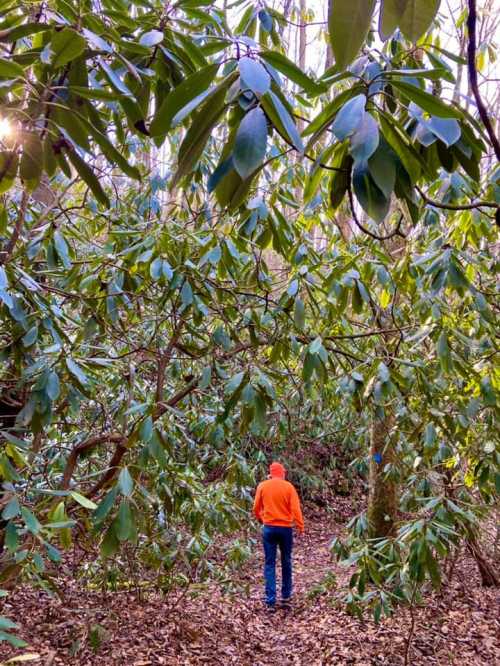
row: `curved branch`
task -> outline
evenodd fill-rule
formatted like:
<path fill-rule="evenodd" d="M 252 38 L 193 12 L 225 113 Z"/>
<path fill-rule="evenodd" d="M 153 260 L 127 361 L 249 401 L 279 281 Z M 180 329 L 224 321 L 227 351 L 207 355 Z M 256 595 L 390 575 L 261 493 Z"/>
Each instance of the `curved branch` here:
<path fill-rule="evenodd" d="M 67 460 L 60 486 L 60 489 L 67 491 L 77 463 L 80 456 L 101 444 L 111 442 L 121 443 L 125 439 L 123 435 L 119 433 L 103 433 L 103 434 L 90 438 L 82 442 L 73 448 Z"/>
<path fill-rule="evenodd" d="M 107 468 L 103 475 L 95 485 L 90 490 L 87 497 L 92 497 L 96 495 L 98 491 L 113 479 L 120 463 L 127 450 L 125 443 L 125 438 L 122 437 L 117 443 L 115 450 Z"/>
<path fill-rule="evenodd" d="M 405 237 L 400 230 L 403 219 L 403 215 L 401 215 L 399 220 L 394 231 L 389 234 L 382 236 L 380 236 L 372 232 L 363 225 L 361 223 L 357 217 L 354 206 L 352 191 L 350 184 L 347 189 L 352 216 L 355 223 L 358 228 L 364 233 L 377 241 L 381 241 L 391 239 L 397 235 Z"/>
<path fill-rule="evenodd" d="M 500 161 L 500 143 L 493 127 L 486 108 L 480 94 L 478 82 L 476 63 L 476 25 L 477 21 L 476 0 L 467 0 L 468 8 L 467 26 L 468 32 L 467 57 L 467 63 L 470 85 L 475 99 L 479 114 L 488 134 L 498 160 Z"/>
<path fill-rule="evenodd" d="M 473 202 L 469 204 L 445 204 L 441 202 L 436 201 L 428 197 L 423 191 L 420 187 L 416 186 L 415 187 L 419 194 L 426 203 L 435 207 L 447 210 L 470 210 L 479 208 L 484 207 L 488 207 L 497 209 L 500 208 L 498 204 L 491 202 L 485 201 L 481 201 Z"/>

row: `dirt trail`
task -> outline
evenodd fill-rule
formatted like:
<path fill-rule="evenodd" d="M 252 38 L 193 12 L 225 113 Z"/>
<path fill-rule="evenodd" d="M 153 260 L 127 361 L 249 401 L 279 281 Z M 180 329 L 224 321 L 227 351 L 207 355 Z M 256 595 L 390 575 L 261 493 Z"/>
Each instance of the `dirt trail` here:
<path fill-rule="evenodd" d="M 247 594 L 224 595 L 215 585 L 195 598 L 183 598 L 173 613 L 160 595 L 152 595 L 142 604 L 131 594 L 110 594 L 105 601 L 96 593 L 85 592 L 76 586 L 68 588 L 67 605 L 38 591 L 23 589 L 6 605 L 4 612 L 21 624 L 21 635 L 30 642 L 29 651 L 40 653 L 40 664 L 72 666 L 172 666 L 221 665 L 256 666 L 401 665 L 410 620 L 408 610 L 400 610 L 397 615 L 376 625 L 369 619 L 361 621 L 346 614 L 340 601 L 341 588 L 348 580 L 350 573 L 331 562 L 329 547 L 331 540 L 342 528 L 332 515 L 308 515 L 306 538 L 296 543 L 294 558 L 295 598 L 293 608 L 269 614 L 262 607 L 262 556 L 259 548 L 256 557 L 238 576 L 247 589 Z M 426 608 L 416 610 L 416 630 L 409 664 L 414 665 L 450 665 L 471 666 L 500 663 L 498 608 L 498 591 L 481 589 L 473 564 L 465 558 L 458 563 L 456 578 L 442 596 L 434 595 L 428 598 Z M 322 594 L 311 594 L 311 590 L 333 569 L 337 578 L 337 590 Z M 24 651 L 7 651 L 0 647 L 0 659 Z M 100 628 L 97 637 L 91 633 L 97 623 Z"/>

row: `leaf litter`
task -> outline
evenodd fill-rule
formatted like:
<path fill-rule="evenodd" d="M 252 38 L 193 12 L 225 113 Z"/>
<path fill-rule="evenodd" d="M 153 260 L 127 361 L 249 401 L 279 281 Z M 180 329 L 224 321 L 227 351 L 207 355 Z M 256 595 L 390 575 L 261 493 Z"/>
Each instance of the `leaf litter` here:
<path fill-rule="evenodd" d="M 404 654 L 411 618 L 408 608 L 399 608 L 393 617 L 382 619 L 378 625 L 368 615 L 361 620 L 346 613 L 342 600 L 351 572 L 332 560 L 329 550 L 331 539 L 342 532 L 342 525 L 350 512 L 347 498 L 335 498 L 335 510 L 306 513 L 306 536 L 296 541 L 294 552 L 294 601 L 291 609 L 279 609 L 273 614 L 266 613 L 262 601 L 262 553 L 258 543 L 253 559 L 234 573 L 235 588 L 228 594 L 216 582 L 201 588 L 195 596 L 181 595 L 176 600 L 156 592 L 141 600 L 133 592 L 107 593 L 86 589 L 83 583 L 70 578 L 65 584 L 62 599 L 37 589 L 24 585 L 4 599 L 0 611 L 21 625 L 18 635 L 29 644 L 22 651 L 0 643 L 0 660 L 31 653 L 30 663 L 40 663 L 46 666 L 175 666 L 194 665 L 283 666 L 306 665 L 372 666 L 404 664 Z M 473 561 L 465 555 L 457 562 L 452 582 L 440 592 L 432 592 L 425 599 L 425 605 L 415 609 L 415 631 L 410 651 L 410 665 L 446 665 L 475 666 L 500 663 L 499 590 L 482 587 Z"/>

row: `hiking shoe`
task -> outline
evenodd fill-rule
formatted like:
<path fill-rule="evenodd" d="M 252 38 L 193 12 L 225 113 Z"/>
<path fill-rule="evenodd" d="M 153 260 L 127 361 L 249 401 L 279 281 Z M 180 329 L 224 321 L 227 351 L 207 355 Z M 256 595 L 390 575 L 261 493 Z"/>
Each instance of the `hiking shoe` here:
<path fill-rule="evenodd" d="M 276 612 L 276 608 L 275 604 L 267 604 L 266 603 L 265 608 L 267 612 L 272 614 L 272 613 Z"/>
<path fill-rule="evenodd" d="M 292 597 L 288 597 L 280 600 L 280 605 L 284 608 L 290 608 L 292 604 Z"/>

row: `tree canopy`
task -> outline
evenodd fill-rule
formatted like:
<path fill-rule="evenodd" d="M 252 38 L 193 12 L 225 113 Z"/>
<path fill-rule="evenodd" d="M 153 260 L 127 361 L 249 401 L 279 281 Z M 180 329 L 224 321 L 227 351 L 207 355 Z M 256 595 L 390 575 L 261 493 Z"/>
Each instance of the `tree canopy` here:
<path fill-rule="evenodd" d="M 247 518 L 251 489 L 269 455 L 284 455 L 305 495 L 319 482 L 293 462 L 316 441 L 340 444 L 350 462 L 346 474 L 360 477 L 369 489 L 368 510 L 351 522 L 347 539 L 333 543 L 334 554 L 358 566 L 347 601 L 354 612 L 369 604 L 377 617 L 414 596 L 427 579 L 440 586 L 440 563 L 461 542 L 475 548 L 478 525 L 500 492 L 497 422 L 498 363 L 496 278 L 500 192 L 499 141 L 477 74 L 494 55 L 494 44 L 476 42 L 477 27 L 489 14 L 470 0 L 460 19 L 460 54 L 441 39 L 447 12 L 429 0 L 331 0 L 319 34 L 326 40 L 326 62 L 291 53 L 289 30 L 312 22 L 311 9 L 243 2 L 180 1 L 64 0 L 25 4 L 2 0 L 0 32 L 0 441 L 2 586 L 22 576 L 50 589 L 49 571 L 75 539 L 98 546 L 101 564 L 121 561 L 125 544 L 134 544 L 136 561 L 155 574 L 164 590 L 216 571 L 209 555 L 217 534 L 232 534 Z M 246 554 L 242 535 L 227 554 L 236 562 Z M 15 635 L 0 631 L 0 640 L 17 641 Z"/>

